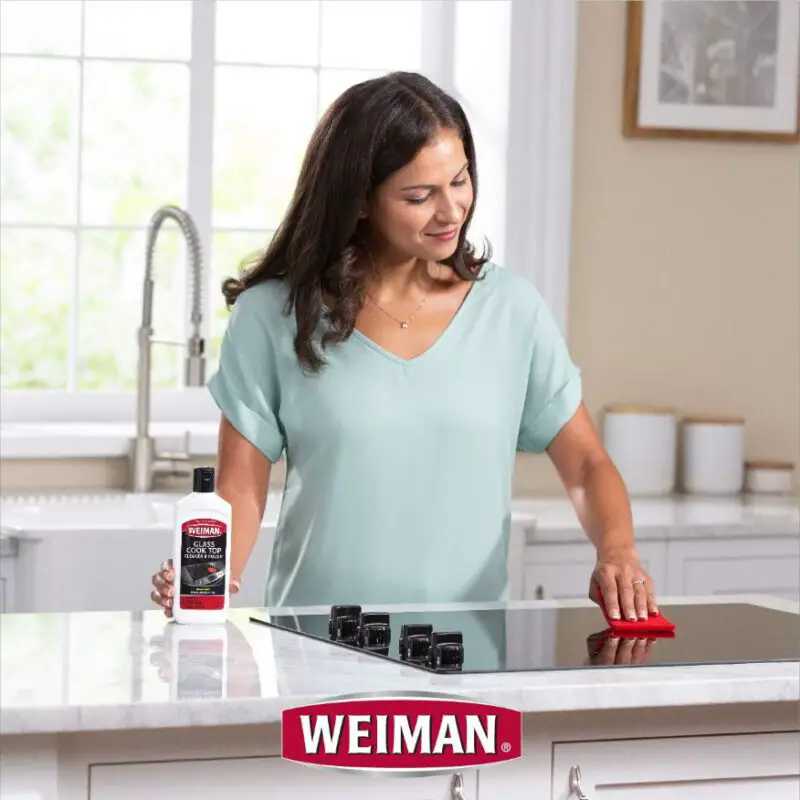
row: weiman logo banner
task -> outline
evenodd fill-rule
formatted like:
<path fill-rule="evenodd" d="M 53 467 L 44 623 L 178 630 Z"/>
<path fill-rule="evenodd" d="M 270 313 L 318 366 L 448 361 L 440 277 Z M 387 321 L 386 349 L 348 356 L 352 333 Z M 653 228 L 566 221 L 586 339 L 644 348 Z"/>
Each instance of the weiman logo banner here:
<path fill-rule="evenodd" d="M 516 710 L 437 693 L 388 693 L 380 695 L 349 695 L 310 705 L 285 710 L 282 714 L 282 755 L 285 759 L 309 765 L 355 770 L 400 772 L 410 774 L 463 769 L 506 762 L 521 757 L 522 713 Z"/>

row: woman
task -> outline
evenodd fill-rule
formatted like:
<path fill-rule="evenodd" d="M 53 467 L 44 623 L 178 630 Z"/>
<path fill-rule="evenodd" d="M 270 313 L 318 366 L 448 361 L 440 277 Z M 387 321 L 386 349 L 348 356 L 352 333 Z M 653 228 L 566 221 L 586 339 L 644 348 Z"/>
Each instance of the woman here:
<path fill-rule="evenodd" d="M 222 413 L 218 452 L 218 490 L 233 506 L 231 567 L 235 592 L 260 528 L 272 464 L 286 452 L 287 478 L 265 595 L 266 606 L 505 600 L 507 596 L 507 553 L 515 451 L 548 452 L 598 554 L 589 589 L 594 601 L 602 590 L 610 616 L 636 619 L 657 611 L 651 585 L 637 557 L 626 489 L 599 441 L 581 397 L 581 378 L 541 297 L 526 280 L 475 252 L 466 239 L 477 193 L 476 155 L 469 125 L 460 104 L 419 74 L 396 73 L 352 86 L 328 109 L 311 139 L 290 207 L 264 255 L 241 279 L 227 279 L 222 288 L 232 313 L 222 345 L 219 370 L 207 384 Z M 167 561 L 153 578 L 153 600 L 171 614 L 173 569 Z"/>

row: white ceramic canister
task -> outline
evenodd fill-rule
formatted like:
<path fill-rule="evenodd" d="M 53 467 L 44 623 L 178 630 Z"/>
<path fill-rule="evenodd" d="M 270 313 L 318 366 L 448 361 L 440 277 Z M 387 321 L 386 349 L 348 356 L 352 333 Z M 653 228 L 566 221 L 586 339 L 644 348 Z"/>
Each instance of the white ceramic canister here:
<path fill-rule="evenodd" d="M 604 413 L 603 430 L 603 441 L 605 449 L 621 475 L 629 494 L 633 496 L 663 496 L 671 494 L 675 489 L 677 450 L 677 417 L 674 409 L 642 405 L 620 405 L 607 406 Z"/>
<path fill-rule="evenodd" d="M 790 462 L 767 460 L 752 460 L 745 463 L 745 490 L 750 493 L 759 494 L 791 494 L 793 487 L 793 478 L 794 464 Z"/>
<path fill-rule="evenodd" d="M 692 494 L 730 495 L 742 492 L 744 481 L 744 437 L 745 427 L 744 418 L 712 417 L 688 417 L 682 420 L 682 484 L 685 491 Z"/>

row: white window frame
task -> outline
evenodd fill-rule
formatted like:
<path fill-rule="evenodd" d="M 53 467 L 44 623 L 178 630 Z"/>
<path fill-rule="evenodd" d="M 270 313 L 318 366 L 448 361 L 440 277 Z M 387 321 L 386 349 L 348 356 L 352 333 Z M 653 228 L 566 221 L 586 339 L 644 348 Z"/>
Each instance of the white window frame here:
<path fill-rule="evenodd" d="M 506 176 L 506 216 L 503 263 L 532 280 L 548 304 L 567 339 L 568 315 L 575 52 L 577 0 L 511 0 L 510 87 Z M 190 129 L 187 207 L 197 226 L 204 252 L 209 253 L 212 239 L 212 172 L 215 54 L 215 0 L 193 0 L 192 43 L 190 66 Z M 0 392 L 0 417 L 3 425 L 28 422 L 134 422 L 136 392 L 18 391 Z M 456 4 L 466 0 L 424 0 L 423 72 L 444 88 L 458 94 L 453 79 Z M 217 419 L 217 411 L 206 391 L 202 389 L 153 390 L 151 397 L 152 422 L 209 422 Z M 204 336 L 208 335 L 210 299 L 205 292 Z M 477 49 L 477 58 L 494 57 Z"/>

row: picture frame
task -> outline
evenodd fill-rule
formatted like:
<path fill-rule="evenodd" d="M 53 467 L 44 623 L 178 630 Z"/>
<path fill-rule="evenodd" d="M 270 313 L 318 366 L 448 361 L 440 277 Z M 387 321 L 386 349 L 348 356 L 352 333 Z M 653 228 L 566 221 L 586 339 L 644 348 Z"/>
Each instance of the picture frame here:
<path fill-rule="evenodd" d="M 800 143 L 800 2 L 791 0 L 628 0 L 622 134 L 627 137 L 658 137 Z"/>

